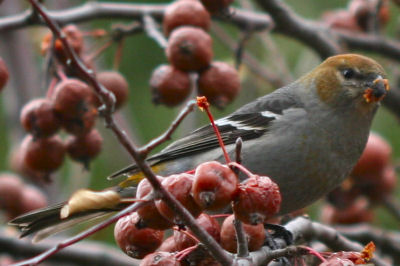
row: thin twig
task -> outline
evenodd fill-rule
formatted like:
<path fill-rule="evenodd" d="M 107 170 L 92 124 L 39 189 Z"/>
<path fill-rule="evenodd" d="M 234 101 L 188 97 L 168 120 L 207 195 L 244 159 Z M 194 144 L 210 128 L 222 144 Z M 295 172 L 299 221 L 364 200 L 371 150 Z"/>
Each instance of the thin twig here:
<path fill-rule="evenodd" d="M 111 265 L 128 266 L 133 265 L 134 261 L 132 258 L 125 256 L 121 256 L 121 251 L 104 244 L 93 241 L 85 240 L 80 243 L 63 250 L 49 259 L 49 262 L 56 263 L 59 265 L 66 263 L 73 265 Z M 15 258 L 21 258 L 30 257 L 42 252 L 56 245 L 61 241 L 61 237 L 52 237 L 43 242 L 34 244 L 29 239 L 19 239 L 14 236 L 7 233 L 7 228 L 1 229 L 0 227 L 0 250 L 5 253 Z"/>
<path fill-rule="evenodd" d="M 185 107 L 185 108 L 181 110 L 181 111 L 176 118 L 171 124 L 170 126 L 163 134 L 156 138 L 152 140 L 144 146 L 139 149 L 139 151 L 144 159 L 152 150 L 158 146 L 171 138 L 171 136 L 176 130 L 181 123 L 186 117 L 189 113 L 193 111 L 195 106 L 196 106 L 196 101 L 192 100 L 188 102 L 187 103 Z"/>
<path fill-rule="evenodd" d="M 233 221 L 234 226 L 237 238 L 237 251 L 238 249 L 237 256 L 243 258 L 250 256 L 249 255 L 248 244 L 245 232 L 243 226 L 242 222 L 240 220 L 236 219 L 236 215 L 235 218 Z"/>
<path fill-rule="evenodd" d="M 375 227 L 368 224 L 356 224 L 345 226 L 343 225 L 339 226 L 335 226 L 335 229 L 343 235 L 348 238 L 361 243 L 366 244 L 372 240 L 376 246 L 381 254 L 388 255 L 394 260 L 394 265 L 400 265 L 400 232 L 396 231 L 385 230 L 381 228 Z"/>
<path fill-rule="evenodd" d="M 164 36 L 158 29 L 158 27 L 155 21 L 151 16 L 146 14 L 143 18 L 144 29 L 148 36 L 150 37 L 158 43 L 161 48 L 166 48 L 168 43 L 167 39 Z"/>
<path fill-rule="evenodd" d="M 248 244 L 245 232 L 243 226 L 242 222 L 240 220 L 236 219 L 236 214 L 233 222 L 237 238 L 237 257 L 242 258 L 248 257 L 249 255 Z M 235 150 L 235 159 L 236 163 L 240 164 L 242 160 L 241 153 L 242 149 L 242 145 L 243 143 L 241 138 L 240 137 L 236 139 Z M 234 168 L 234 170 L 238 176 L 238 168 Z"/>
<path fill-rule="evenodd" d="M 138 202 L 133 204 L 104 221 L 72 237 L 60 242 L 42 253 L 30 259 L 14 264 L 12 265 L 14 266 L 37 265 L 64 248 L 69 246 L 107 227 L 111 224 L 115 222 L 119 219 L 135 211 L 139 208 L 149 203 L 150 202 Z"/>
<path fill-rule="evenodd" d="M 308 250 L 301 246 L 288 246 L 288 247 L 280 249 L 272 250 L 269 249 L 265 251 L 266 255 L 263 259 L 262 261 L 259 261 L 257 256 L 254 262 L 258 265 L 268 265 L 268 263 L 275 259 L 281 258 L 284 257 L 289 258 L 293 257 L 306 255 L 309 253 Z"/>
<path fill-rule="evenodd" d="M 95 20 L 96 19 L 109 19 L 113 18 L 117 19 L 134 20 L 140 21 L 144 15 L 148 14 L 160 22 L 168 4 L 148 4 L 126 3 L 104 2 L 88 2 L 80 6 L 62 10 L 53 11 L 49 11 L 48 15 L 56 22 L 64 25 L 70 23 L 75 23 Z M 229 20 L 222 18 L 218 18 L 235 25 L 241 29 L 251 29 L 257 31 L 270 29 L 273 25 L 272 19 L 267 15 L 261 13 L 251 12 L 246 10 L 236 9 L 234 16 L 229 17 Z M 32 15 L 32 10 L 27 10 L 19 14 L 6 17 L 0 19 L 0 32 L 10 30 L 14 30 L 40 24 L 45 24 L 43 21 Z"/>

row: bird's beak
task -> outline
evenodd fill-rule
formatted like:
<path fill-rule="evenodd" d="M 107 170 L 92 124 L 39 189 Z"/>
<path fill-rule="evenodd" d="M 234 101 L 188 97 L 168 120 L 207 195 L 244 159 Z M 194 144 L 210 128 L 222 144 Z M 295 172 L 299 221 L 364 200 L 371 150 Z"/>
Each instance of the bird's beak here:
<path fill-rule="evenodd" d="M 366 102 L 368 103 L 373 102 L 377 102 L 383 99 L 386 95 L 389 90 L 390 89 L 388 80 L 383 78 L 379 76 L 379 77 L 375 79 L 372 83 L 364 92 L 363 96 Z"/>

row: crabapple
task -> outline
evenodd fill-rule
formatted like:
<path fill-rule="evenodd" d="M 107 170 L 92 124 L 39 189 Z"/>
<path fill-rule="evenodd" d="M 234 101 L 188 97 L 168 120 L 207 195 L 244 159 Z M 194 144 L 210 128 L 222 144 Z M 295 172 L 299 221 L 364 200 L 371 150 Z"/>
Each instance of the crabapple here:
<path fill-rule="evenodd" d="M 281 201 L 281 197 L 278 185 L 272 181 L 269 177 L 263 176 L 253 175 L 240 184 L 237 194 L 233 203 L 233 210 L 237 218 L 243 222 L 249 224 L 257 224 L 262 223 L 277 214 L 280 208 Z"/>
<path fill-rule="evenodd" d="M 166 50 L 166 54 L 169 61 L 174 67 L 184 71 L 198 71 L 206 68 L 210 63 L 213 57 L 212 40 L 210 36 L 203 30 L 199 28 L 189 26 L 185 26 L 176 29 L 171 33 Z"/>
<path fill-rule="evenodd" d="M 60 126 L 60 121 L 56 115 L 53 109 L 53 103 L 48 99 L 42 98 L 32 100 L 24 106 L 21 112 L 20 119 L 21 123 L 25 130 L 31 134 L 36 137 L 46 137 L 50 136 L 54 134 L 59 130 Z"/>
<path fill-rule="evenodd" d="M 162 184 L 166 190 L 172 194 L 191 214 L 195 217 L 199 216 L 201 212 L 201 208 L 197 205 L 191 194 L 191 190 L 193 182 L 193 176 L 189 174 L 183 173 L 180 174 L 172 175 L 165 178 L 162 182 Z M 165 218 L 176 223 L 179 223 L 179 219 L 178 219 L 173 211 L 167 205 L 163 200 L 159 199 L 155 201 L 155 203 L 158 210 Z"/>
<path fill-rule="evenodd" d="M 187 25 L 198 27 L 208 31 L 210 27 L 211 21 L 210 15 L 201 3 L 197 1 L 187 0 L 180 0 L 172 3 L 167 7 L 164 13 L 163 21 L 163 25 L 164 33 L 167 37 L 176 27 Z"/>
<path fill-rule="evenodd" d="M 195 175 L 192 188 L 192 192 L 194 199 L 198 205 L 207 210 L 218 210 L 228 205 L 232 200 L 237 190 L 238 182 L 238 178 L 234 172 L 228 167 L 216 161 L 206 162 L 198 166 L 195 171 Z"/>
<path fill-rule="evenodd" d="M 163 239 L 164 233 L 163 231 L 153 229 L 149 228 L 137 229 L 136 224 L 139 219 L 139 215 L 135 212 L 131 214 L 126 216 L 119 219 L 115 226 L 114 231 L 114 237 L 118 245 L 125 253 L 131 257 L 135 258 L 140 259 L 144 257 L 148 254 L 154 252 L 161 244 Z"/>
<path fill-rule="evenodd" d="M 206 96 L 209 102 L 220 108 L 224 107 L 234 99 L 239 92 L 241 87 L 238 73 L 235 68 L 224 62 L 213 62 L 210 67 L 203 71 L 200 75 L 198 81 L 198 94 L 202 96 Z"/>
<path fill-rule="evenodd" d="M 23 141 L 21 146 L 23 154 L 23 162 L 31 169 L 42 172 L 51 172 L 59 168 L 62 164 L 64 160 L 66 150 L 64 144 L 59 136 L 54 136 L 47 138 L 34 139 L 31 135 L 27 135 Z"/>
<path fill-rule="evenodd" d="M 140 218 L 136 226 L 139 228 L 146 228 L 146 227 L 159 230 L 165 230 L 172 227 L 174 223 L 172 223 L 161 215 L 156 207 L 153 198 L 150 203 L 140 208 L 139 208 L 137 212 Z M 138 200 L 144 200 L 153 190 L 153 189 L 149 181 L 145 178 L 140 181 L 137 188 L 136 196 Z M 156 176 L 160 182 L 164 179 L 160 176 Z"/>
<path fill-rule="evenodd" d="M 233 253 L 237 253 L 237 242 L 236 233 L 233 222 L 234 220 L 234 215 L 229 215 L 224 221 L 221 227 L 221 246 L 226 250 Z M 243 223 L 243 228 L 245 233 L 247 237 L 246 238 L 248 242 L 248 247 L 249 251 L 259 250 L 263 244 L 265 239 L 265 230 L 263 224 L 253 225 Z"/>
<path fill-rule="evenodd" d="M 181 103 L 189 96 L 190 92 L 190 83 L 189 74 L 173 67 L 174 66 L 168 65 L 160 65 L 153 71 L 152 76 L 150 80 L 150 85 L 152 92 L 153 98 L 153 102 L 157 104 L 164 104 L 168 106 L 174 106 Z"/>

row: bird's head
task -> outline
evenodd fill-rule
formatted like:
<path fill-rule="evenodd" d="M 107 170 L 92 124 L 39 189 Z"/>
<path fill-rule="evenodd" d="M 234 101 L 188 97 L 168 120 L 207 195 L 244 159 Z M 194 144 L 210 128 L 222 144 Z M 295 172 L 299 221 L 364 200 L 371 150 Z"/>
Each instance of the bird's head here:
<path fill-rule="evenodd" d="M 339 107 L 352 105 L 361 111 L 368 111 L 376 109 L 376 105 L 382 100 L 389 90 L 388 80 L 385 78 L 386 74 L 381 65 L 372 59 L 367 57 L 355 54 L 344 54 L 335 56 L 328 58 L 305 77 L 305 81 L 310 82 L 315 86 L 308 86 L 313 88 L 318 98 L 325 104 Z"/>

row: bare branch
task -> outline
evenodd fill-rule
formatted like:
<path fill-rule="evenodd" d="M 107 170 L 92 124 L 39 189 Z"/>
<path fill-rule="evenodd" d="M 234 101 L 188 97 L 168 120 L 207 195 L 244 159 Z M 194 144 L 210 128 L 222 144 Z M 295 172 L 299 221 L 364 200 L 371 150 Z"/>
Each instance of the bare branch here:
<path fill-rule="evenodd" d="M 185 107 L 179 114 L 176 119 L 172 122 L 170 126 L 162 135 L 157 138 L 152 140 L 147 144 L 139 149 L 139 151 L 142 155 L 144 159 L 150 151 L 151 152 L 154 148 L 158 146 L 164 142 L 170 139 L 171 136 L 175 131 L 188 114 L 193 111 L 195 106 L 196 106 L 196 102 L 192 100 L 192 101 L 187 102 L 186 106 Z"/>
<path fill-rule="evenodd" d="M 135 211 L 142 206 L 146 205 L 149 202 L 139 202 L 132 204 L 128 207 L 114 215 L 110 218 L 72 237 L 62 241 L 50 247 L 50 248 L 36 256 L 30 259 L 22 261 L 22 262 L 14 264 L 14 266 L 32 265 L 36 265 L 41 262 L 65 248 L 81 240 L 86 238 L 91 235 L 107 227 L 111 224 L 117 221 L 121 218 Z"/>
<path fill-rule="evenodd" d="M 270 0 L 266 1 L 262 0 L 257 0 L 258 4 L 267 11 L 274 20 L 275 24 L 275 31 L 299 40 L 308 46 L 311 47 L 323 58 L 339 53 L 340 49 L 340 46 L 324 33 L 325 29 L 310 21 L 301 18 L 285 5 L 283 1 L 275 0 Z"/>
<path fill-rule="evenodd" d="M 49 262 L 68 263 L 75 265 L 114 265 L 129 266 L 134 265 L 135 260 L 127 256 L 125 256 L 118 250 L 107 245 L 101 244 L 97 242 L 87 240 L 72 246 L 56 254 L 49 259 Z M 10 255 L 15 258 L 23 258 L 30 257 L 45 251 L 57 245 L 61 241 L 60 237 L 47 239 L 47 240 L 38 244 L 33 244 L 27 239 L 22 240 L 8 234 L 4 230 L 0 230 L 0 250 Z"/>
<path fill-rule="evenodd" d="M 153 18 L 149 15 L 145 15 L 143 18 L 143 20 L 144 28 L 148 36 L 155 40 L 159 45 L 162 48 L 166 48 L 168 42 L 164 36 L 159 30 L 157 25 Z"/>
<path fill-rule="evenodd" d="M 77 7 L 56 11 L 49 11 L 48 14 L 53 20 L 60 24 L 76 23 L 80 22 L 91 21 L 97 19 L 108 19 L 112 18 L 132 20 L 136 20 L 140 21 L 144 15 L 149 15 L 160 21 L 167 5 L 157 4 L 142 4 L 95 2 L 89 2 Z M 264 14 L 251 12 L 243 10 L 235 10 L 235 15 L 231 17 L 228 22 L 240 27 L 238 28 L 257 30 L 264 30 L 272 27 L 273 25 L 272 19 L 268 16 Z M 35 25 L 44 24 L 44 22 L 33 16 L 31 11 L 28 10 L 20 14 L 6 17 L 0 19 L 0 32 L 9 30 L 13 30 Z"/>

